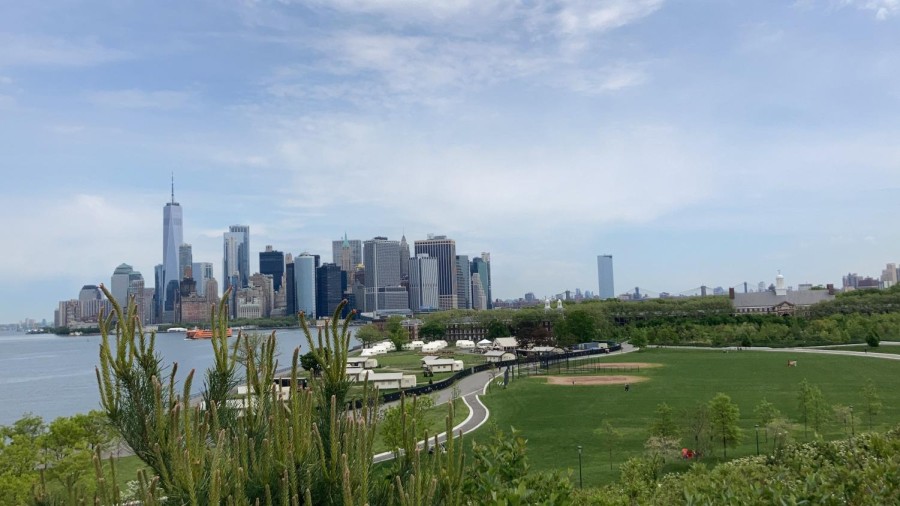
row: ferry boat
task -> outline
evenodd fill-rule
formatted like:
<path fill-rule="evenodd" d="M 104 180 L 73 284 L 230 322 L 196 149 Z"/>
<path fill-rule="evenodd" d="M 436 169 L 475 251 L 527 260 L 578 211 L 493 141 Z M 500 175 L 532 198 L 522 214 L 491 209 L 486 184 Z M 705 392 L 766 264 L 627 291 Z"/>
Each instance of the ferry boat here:
<path fill-rule="evenodd" d="M 213 332 L 211 329 L 201 329 L 195 328 L 186 332 L 186 339 L 208 339 L 212 338 Z M 226 337 L 232 337 L 232 329 L 228 328 L 226 332 Z"/>
<path fill-rule="evenodd" d="M 178 333 L 187 332 L 188 330 L 187 328 L 181 327 L 172 327 L 166 330 L 167 333 Z"/>

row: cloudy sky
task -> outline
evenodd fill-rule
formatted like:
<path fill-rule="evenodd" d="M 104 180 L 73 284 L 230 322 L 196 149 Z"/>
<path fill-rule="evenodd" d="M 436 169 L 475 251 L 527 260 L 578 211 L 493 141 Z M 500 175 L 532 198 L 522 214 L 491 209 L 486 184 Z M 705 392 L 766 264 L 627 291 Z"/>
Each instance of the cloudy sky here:
<path fill-rule="evenodd" d="M 900 179 L 900 6 L 899 0 L 521 0 L 91 1 L 57 0 L 48 2 L 6 2 L 0 21 L 0 161 L 3 177 L 0 322 L 52 317 L 57 300 L 75 297 L 82 284 L 107 282 L 117 264 L 129 262 L 149 279 L 162 257 L 162 214 L 172 171 L 195 261 L 212 261 L 220 278 L 223 233 L 230 224 L 250 224 L 252 252 L 268 244 L 295 254 L 305 250 L 330 258 L 330 241 L 346 232 L 353 238 L 424 238 L 430 231 L 455 238 L 459 254 L 492 253 L 494 296 L 509 299 L 530 290 L 541 296 L 575 288 L 597 290 L 596 254 L 614 254 L 617 292 L 639 286 L 650 293 L 771 280 L 780 268 L 790 284 L 837 282 L 849 270 L 877 276 L 886 262 L 900 261 L 897 195 Z"/>

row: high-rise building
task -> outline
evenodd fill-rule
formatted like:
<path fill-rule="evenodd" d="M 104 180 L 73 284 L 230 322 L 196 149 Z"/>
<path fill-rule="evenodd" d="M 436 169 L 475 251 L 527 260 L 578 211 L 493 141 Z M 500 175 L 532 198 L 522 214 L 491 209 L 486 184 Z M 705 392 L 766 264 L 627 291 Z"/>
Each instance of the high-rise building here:
<path fill-rule="evenodd" d="M 392 241 L 384 237 L 376 237 L 364 242 L 363 261 L 365 268 L 365 311 L 372 312 L 408 309 L 408 292 L 401 286 L 400 269 L 400 245 L 398 241 Z"/>
<path fill-rule="evenodd" d="M 223 260 L 225 289 L 235 286 L 237 288 L 243 288 L 248 286 L 250 273 L 249 261 L 250 233 L 249 226 L 239 225 L 231 225 L 228 232 L 224 233 L 224 258 Z"/>
<path fill-rule="evenodd" d="M 481 257 L 477 257 L 472 260 L 472 266 L 471 270 L 473 277 L 477 274 L 480 280 L 482 291 L 483 289 L 486 306 L 485 309 L 490 309 L 493 307 L 492 303 L 491 280 L 491 275 L 490 252 L 482 252 Z"/>
<path fill-rule="evenodd" d="M 598 255 L 598 276 L 599 290 L 598 292 L 601 299 L 607 299 L 615 297 L 613 270 L 613 259 L 612 255 Z"/>
<path fill-rule="evenodd" d="M 260 273 L 272 276 L 273 286 L 275 291 L 280 293 L 285 272 L 285 261 L 283 252 L 274 250 L 271 245 L 267 245 L 264 252 L 259 252 L 259 259 Z"/>
<path fill-rule="evenodd" d="M 192 262 L 192 273 L 196 283 L 197 294 L 203 297 L 207 297 L 207 282 L 212 279 L 214 279 L 213 266 L 212 262 Z M 218 293 L 212 294 L 212 295 L 217 297 Z"/>
<path fill-rule="evenodd" d="M 296 308 L 297 312 L 304 312 L 307 318 L 316 318 L 316 260 L 314 256 L 307 253 L 303 253 L 294 258 L 294 268 Z"/>
<path fill-rule="evenodd" d="M 401 280 L 409 280 L 409 270 L 410 250 L 404 234 L 402 235 L 399 247 L 400 249 L 400 272 Z"/>
<path fill-rule="evenodd" d="M 342 270 L 338 265 L 330 263 L 326 263 L 316 269 L 316 313 L 319 318 L 329 317 L 333 315 L 336 309 L 344 297 L 344 293 L 347 288 L 347 273 Z"/>
<path fill-rule="evenodd" d="M 454 309 L 458 307 L 457 266 L 455 241 L 444 236 L 437 236 L 429 235 L 428 240 L 419 240 L 414 242 L 415 254 L 418 255 L 424 253 L 437 260 L 438 264 L 438 274 L 440 305 L 440 309 Z"/>
<path fill-rule="evenodd" d="M 114 271 L 111 277 L 110 290 L 113 297 L 118 303 L 123 308 L 127 307 L 127 300 L 131 274 L 134 272 L 132 266 L 131 266 L 122 262 Z"/>
<path fill-rule="evenodd" d="M 250 283 L 249 287 L 255 289 L 258 296 L 260 299 L 262 317 L 267 317 L 271 316 L 274 305 L 275 298 L 274 281 L 270 274 L 256 273 L 250 276 Z"/>
<path fill-rule="evenodd" d="M 487 310 L 487 302 L 483 288 L 481 283 L 481 279 L 478 275 L 473 273 L 471 277 L 472 308 L 476 310 Z"/>
<path fill-rule="evenodd" d="M 409 271 L 410 308 L 414 311 L 429 311 L 438 309 L 440 303 L 438 285 L 438 267 L 437 260 L 423 253 L 409 260 Z"/>
<path fill-rule="evenodd" d="M 285 308 L 285 313 L 288 315 L 295 315 L 297 311 L 296 293 L 295 268 L 294 260 L 292 259 L 290 254 L 286 255 L 285 272 L 286 285 Z"/>
<path fill-rule="evenodd" d="M 333 263 L 341 267 L 341 269 L 348 273 L 348 283 L 352 286 L 354 280 L 357 267 L 363 263 L 363 246 L 361 240 L 348 240 L 346 232 L 343 239 L 332 241 L 333 259 Z"/>
<path fill-rule="evenodd" d="M 157 297 L 159 301 L 159 321 L 165 323 L 174 322 L 181 273 L 179 261 L 179 246 L 184 243 L 183 236 L 183 221 L 182 208 L 174 199 L 174 177 L 172 183 L 171 201 L 164 206 L 163 239 L 163 259 L 162 268 L 156 289 Z"/>
<path fill-rule="evenodd" d="M 457 301 L 459 309 L 472 309 L 471 280 L 471 266 L 467 255 L 456 255 L 457 273 Z"/>
<path fill-rule="evenodd" d="M 192 279 L 196 279 L 193 273 L 193 263 L 192 248 L 191 244 L 185 244 L 187 243 L 179 245 L 179 257 L 180 279 L 190 278 Z"/>

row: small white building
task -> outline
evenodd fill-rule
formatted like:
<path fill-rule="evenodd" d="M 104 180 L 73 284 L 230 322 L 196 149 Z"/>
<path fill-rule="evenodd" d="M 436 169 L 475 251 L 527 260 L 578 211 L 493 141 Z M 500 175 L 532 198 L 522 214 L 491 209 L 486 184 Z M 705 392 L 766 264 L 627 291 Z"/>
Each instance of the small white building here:
<path fill-rule="evenodd" d="M 464 366 L 463 361 L 459 360 L 439 358 L 432 358 L 431 360 L 425 361 L 423 359 L 423 368 L 429 372 L 433 373 L 446 372 L 454 372 L 462 370 Z"/>
<path fill-rule="evenodd" d="M 475 344 L 473 341 L 469 340 L 457 340 L 455 344 L 455 346 L 459 349 L 471 350 L 475 348 Z"/>
<path fill-rule="evenodd" d="M 516 359 L 516 354 L 511 352 L 500 350 L 492 350 L 484 353 L 485 360 L 488 362 L 495 363 L 507 361 Z"/>
<path fill-rule="evenodd" d="M 483 339 L 476 344 L 476 347 L 480 350 L 485 350 L 490 349 L 492 345 L 492 341 L 485 339 Z"/>
<path fill-rule="evenodd" d="M 347 367 L 345 371 L 348 380 L 355 382 L 360 381 L 360 376 L 367 370 L 361 367 Z"/>
<path fill-rule="evenodd" d="M 366 381 L 372 384 L 377 389 L 402 389 L 415 387 L 417 381 L 415 375 L 405 375 L 402 373 L 377 373 L 370 370 L 365 370 L 359 377 L 359 381 Z"/>
<path fill-rule="evenodd" d="M 377 359 L 368 357 L 347 357 L 347 367 L 360 367 L 366 369 L 373 369 L 378 367 L 378 363 Z"/>
<path fill-rule="evenodd" d="M 437 340 L 425 344 L 421 347 L 422 352 L 432 352 L 440 350 L 446 348 L 448 345 L 446 341 L 442 340 Z"/>
<path fill-rule="evenodd" d="M 504 337 L 500 338 L 495 338 L 492 344 L 493 349 L 508 351 L 513 352 L 518 348 L 518 343 L 515 337 Z"/>
<path fill-rule="evenodd" d="M 415 340 L 403 345 L 403 348 L 407 350 L 420 349 L 424 346 L 424 342 L 419 340 Z"/>
<path fill-rule="evenodd" d="M 561 354 L 565 352 L 562 348 L 550 346 L 536 346 L 526 350 L 522 350 L 525 354 L 530 355 L 554 355 Z"/>

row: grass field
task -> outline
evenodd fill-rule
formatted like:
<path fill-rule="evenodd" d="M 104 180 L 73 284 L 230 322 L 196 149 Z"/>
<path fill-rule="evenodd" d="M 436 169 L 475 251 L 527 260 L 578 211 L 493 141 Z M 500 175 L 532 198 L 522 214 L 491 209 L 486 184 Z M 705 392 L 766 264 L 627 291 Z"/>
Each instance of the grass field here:
<path fill-rule="evenodd" d="M 645 368 L 627 374 L 646 377 L 646 381 L 632 384 L 629 393 L 620 385 L 608 386 L 548 385 L 546 376 L 517 379 L 506 389 L 493 389 L 484 400 L 491 412 L 491 423 L 505 431 L 514 426 L 528 441 L 529 461 L 535 469 L 572 469 L 575 483 L 578 479 L 578 445 L 583 446 L 583 473 L 585 486 L 599 485 L 619 478 L 617 466 L 628 458 L 641 454 L 658 404 L 666 402 L 678 413 L 700 402 L 707 402 L 718 392 L 725 392 L 740 406 L 743 444 L 727 451 L 729 458 L 756 454 L 754 408 L 764 397 L 795 422 L 798 418 L 797 395 L 799 382 L 805 379 L 822 390 L 828 404 L 856 405 L 863 426 L 855 430 L 866 429 L 861 392 L 867 378 L 875 380 L 883 405 L 882 413 L 875 419 L 876 429 L 900 423 L 900 391 L 896 387 L 900 362 L 861 357 L 744 351 L 730 352 L 655 349 L 607 358 L 609 362 L 645 362 L 661 364 L 658 368 Z M 593 432 L 607 420 L 624 435 L 613 454 L 612 471 L 600 437 Z M 826 439 L 844 437 L 845 427 L 833 424 L 822 431 Z M 722 456 L 720 445 L 717 452 L 704 458 L 706 463 L 715 463 Z M 668 464 L 666 471 L 686 469 L 688 464 L 677 462 Z M 793 435 L 796 440 L 804 440 L 802 424 L 796 424 Z M 483 428 L 475 433 L 474 440 L 487 438 L 488 429 Z M 766 451 L 765 433 L 760 429 L 761 451 Z M 591 375 L 622 374 L 614 371 L 598 370 Z M 798 360 L 798 367 L 786 367 L 787 359 Z"/>
<path fill-rule="evenodd" d="M 449 413 L 449 408 L 448 404 L 442 404 L 429 409 L 425 416 L 425 421 L 428 428 L 427 434 L 431 437 L 446 430 L 446 420 Z M 454 416 L 452 426 L 455 426 L 463 421 L 467 417 L 469 413 L 468 409 L 461 399 L 457 399 L 454 403 Z M 381 428 L 379 425 L 373 446 L 375 454 L 390 450 L 384 443 L 381 432 Z"/>
<path fill-rule="evenodd" d="M 377 372 L 402 372 L 408 374 L 415 374 L 419 385 L 425 384 L 430 380 L 437 382 L 452 375 L 454 373 L 437 373 L 432 377 L 426 377 L 422 368 L 421 359 L 428 355 L 442 356 L 440 358 L 450 358 L 463 361 L 465 367 L 470 367 L 484 363 L 484 359 L 481 354 L 458 351 L 454 352 L 453 347 L 433 354 L 423 353 L 416 351 L 406 351 L 390 352 L 386 354 L 374 356 L 378 363 Z"/>

